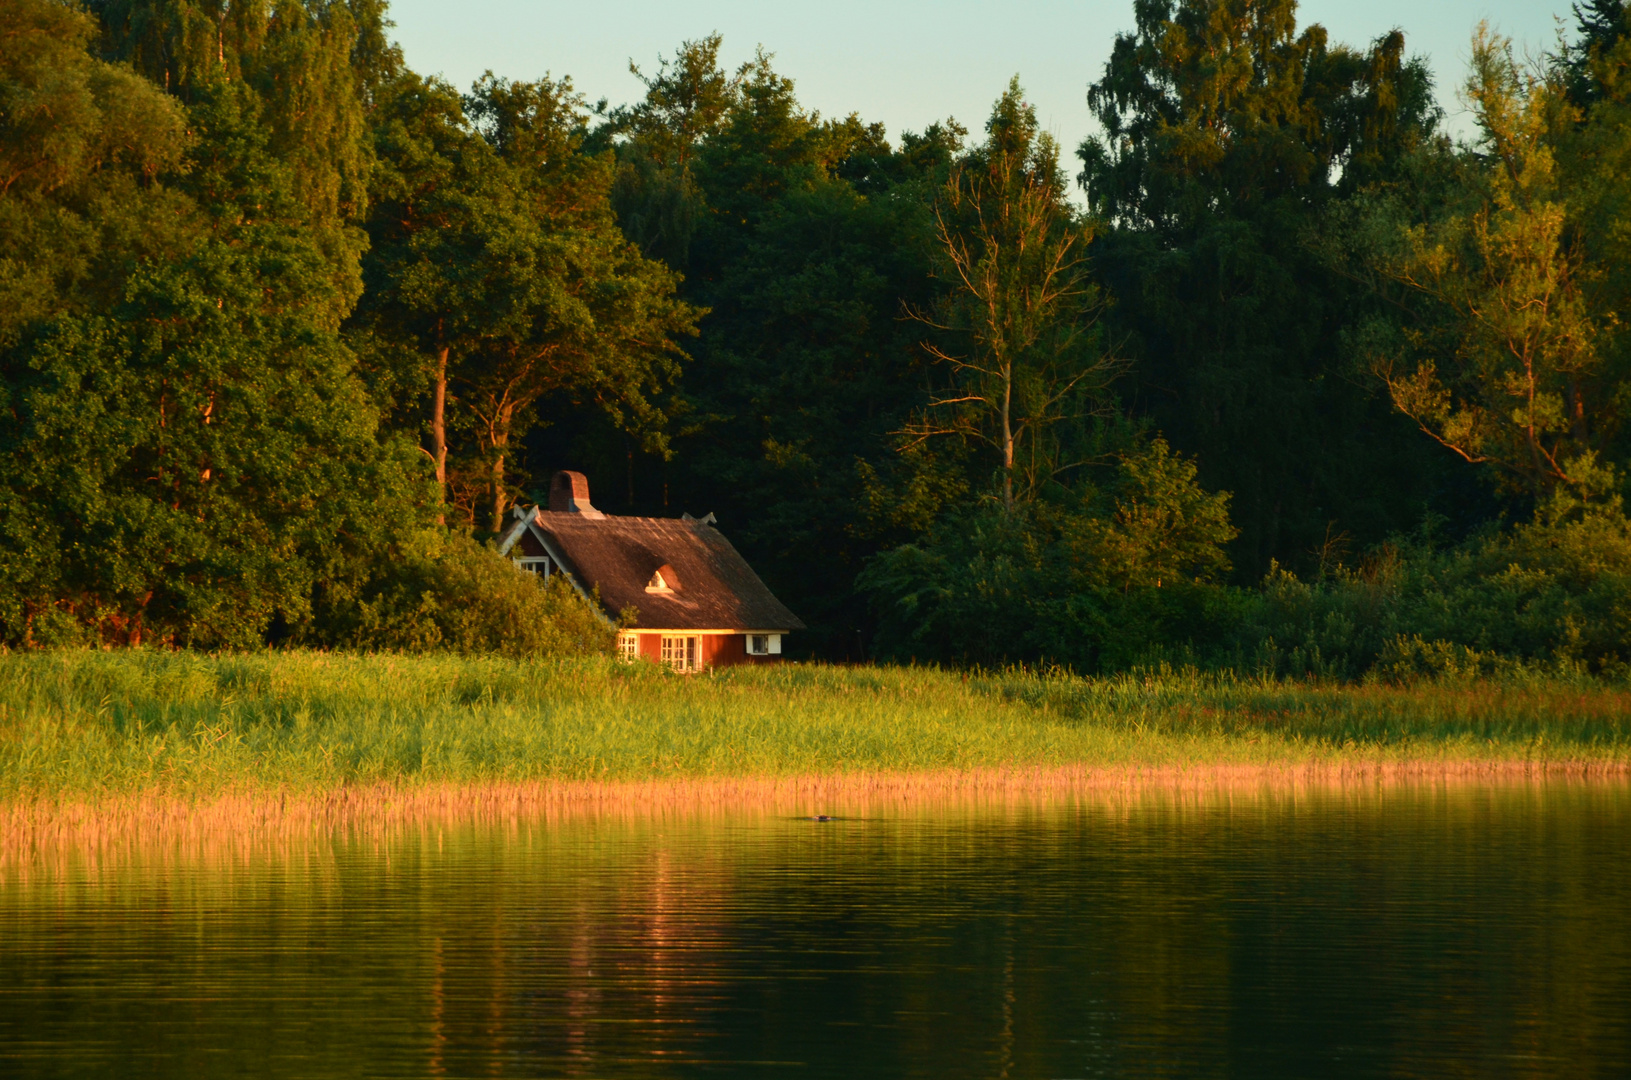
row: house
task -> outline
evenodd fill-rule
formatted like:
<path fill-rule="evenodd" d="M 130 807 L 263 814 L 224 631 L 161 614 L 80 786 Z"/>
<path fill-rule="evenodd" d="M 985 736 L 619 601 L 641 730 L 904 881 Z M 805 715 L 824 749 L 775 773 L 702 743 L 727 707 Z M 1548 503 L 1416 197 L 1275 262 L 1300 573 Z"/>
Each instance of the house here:
<path fill-rule="evenodd" d="M 522 569 L 545 577 L 561 572 L 586 598 L 598 590 L 599 603 L 610 618 L 632 608 L 636 619 L 619 634 L 619 652 L 628 659 L 643 657 L 689 672 L 707 667 L 780 660 L 784 636 L 805 626 L 771 592 L 713 524 L 713 517 L 647 518 L 607 515 L 592 507 L 587 479 L 579 472 L 562 471 L 552 478 L 548 509 L 516 507 L 514 525 L 501 537 L 499 551 Z"/>

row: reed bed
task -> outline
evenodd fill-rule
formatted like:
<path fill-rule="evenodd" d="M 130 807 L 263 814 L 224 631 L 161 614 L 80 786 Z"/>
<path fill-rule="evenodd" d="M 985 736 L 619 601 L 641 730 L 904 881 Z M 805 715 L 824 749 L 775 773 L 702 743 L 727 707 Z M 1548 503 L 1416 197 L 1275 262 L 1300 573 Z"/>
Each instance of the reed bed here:
<path fill-rule="evenodd" d="M 1595 806 L 1631 804 L 1625 769 L 1517 762 L 1343 763 L 1139 769 L 1054 768 L 613 782 L 585 781 L 349 788 L 329 793 L 230 795 L 202 801 L 148 794 L 90 803 L 16 804 L 0 807 L 0 890 L 34 881 L 114 880 L 133 868 L 147 875 L 251 872 L 268 864 L 304 865 L 349 848 L 375 852 L 433 850 L 474 837 L 536 838 L 542 829 L 577 837 L 590 853 L 606 835 L 669 835 L 674 829 L 723 837 L 721 827 L 750 826 L 751 835 L 762 835 L 767 820 L 818 822 L 826 814 L 837 828 L 874 821 L 989 822 L 994 815 L 1012 820 L 1065 813 L 1118 822 L 1154 812 L 1166 820 L 1202 818 L 1254 819 L 1293 808 L 1367 810 L 1404 805 L 1442 809 L 1454 805 L 1543 807 L 1588 802 Z"/>
<path fill-rule="evenodd" d="M 682 677 L 649 665 L 590 659 L 529 663 L 501 659 L 280 652 L 226 655 L 130 651 L 0 654 L 0 840 L 16 845 L 49 831 L 92 832 L 115 821 L 259 828 L 274 820 L 352 823 L 430 814 L 478 817 L 576 807 L 772 804 L 789 810 L 960 792 L 1045 792 L 1203 776 L 1258 782 L 1426 776 L 1625 776 L 1631 765 L 1631 697 L 1624 688 L 1588 679 L 1390 686 L 1321 685 L 1168 672 L 1100 679 L 1029 672 L 963 673 L 924 669 L 785 665 Z"/>

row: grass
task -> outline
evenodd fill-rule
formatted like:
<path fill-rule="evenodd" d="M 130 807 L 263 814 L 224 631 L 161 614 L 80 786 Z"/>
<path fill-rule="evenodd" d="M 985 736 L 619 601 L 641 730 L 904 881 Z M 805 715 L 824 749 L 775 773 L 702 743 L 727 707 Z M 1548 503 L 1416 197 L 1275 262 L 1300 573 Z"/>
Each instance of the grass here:
<path fill-rule="evenodd" d="M 382 785 L 401 792 L 459 785 L 722 780 L 1027 769 L 1156 770 L 1312 766 L 1460 766 L 1514 762 L 1621 773 L 1631 762 L 1631 692 L 1590 679 L 1396 687 L 1263 682 L 1183 673 L 1096 679 L 1018 672 L 971 674 L 915 669 L 799 665 L 737 669 L 690 677 L 598 659 L 530 664 L 490 658 L 284 653 L 219 655 L 134 651 L 0 654 L 0 804 L 85 803 L 142 797 L 201 799 L 266 794 L 323 795 Z"/>

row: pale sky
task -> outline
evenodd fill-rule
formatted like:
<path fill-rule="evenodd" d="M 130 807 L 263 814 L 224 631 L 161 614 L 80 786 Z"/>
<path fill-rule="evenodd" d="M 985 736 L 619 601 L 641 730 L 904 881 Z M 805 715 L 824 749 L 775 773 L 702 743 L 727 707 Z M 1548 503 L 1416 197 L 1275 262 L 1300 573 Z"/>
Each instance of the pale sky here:
<path fill-rule="evenodd" d="M 800 103 L 829 117 L 858 113 L 864 121 L 884 121 L 892 138 L 952 115 L 977 135 L 993 102 L 1017 72 L 1043 124 L 1061 143 L 1067 168 L 1074 174 L 1074 147 L 1095 128 L 1085 103 L 1086 86 L 1100 76 L 1115 34 L 1132 26 L 1132 1 L 1063 3 L 1058 0 L 1008 0 L 1002 4 L 967 0 L 833 0 L 809 4 L 711 0 L 707 2 L 567 2 L 543 0 L 392 0 L 395 34 L 411 67 L 426 74 L 439 73 L 463 89 L 487 69 L 514 79 L 568 75 L 591 101 L 605 96 L 613 105 L 637 99 L 643 88 L 626 70 L 631 58 L 649 72 L 682 41 L 718 31 L 724 36 L 722 60 L 729 69 L 750 58 L 758 44 L 775 54 L 775 69 L 794 80 Z M 1334 41 L 1362 45 L 1397 26 L 1405 31 L 1408 52 L 1429 56 L 1454 131 L 1468 128 L 1455 94 L 1465 75 L 1470 35 L 1481 18 L 1536 54 L 1556 42 L 1557 17 L 1570 18 L 1567 0 L 1304 0 L 1298 23 L 1322 22 Z"/>

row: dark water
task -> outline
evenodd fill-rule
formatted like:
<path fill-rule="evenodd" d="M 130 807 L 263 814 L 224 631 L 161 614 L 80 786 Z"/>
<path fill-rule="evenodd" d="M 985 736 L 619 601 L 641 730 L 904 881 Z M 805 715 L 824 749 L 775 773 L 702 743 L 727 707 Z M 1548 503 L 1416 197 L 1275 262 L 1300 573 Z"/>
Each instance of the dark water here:
<path fill-rule="evenodd" d="M 10 862 L 0 886 L 0 1073 L 23 1076 L 269 1076 L 1582 1077 L 1631 1077 L 1631 786 L 1615 784 L 1084 799 L 1075 805 L 924 808 L 823 823 L 753 813 L 539 822 L 450 830 L 425 825 L 387 837 L 201 844 Z"/>

